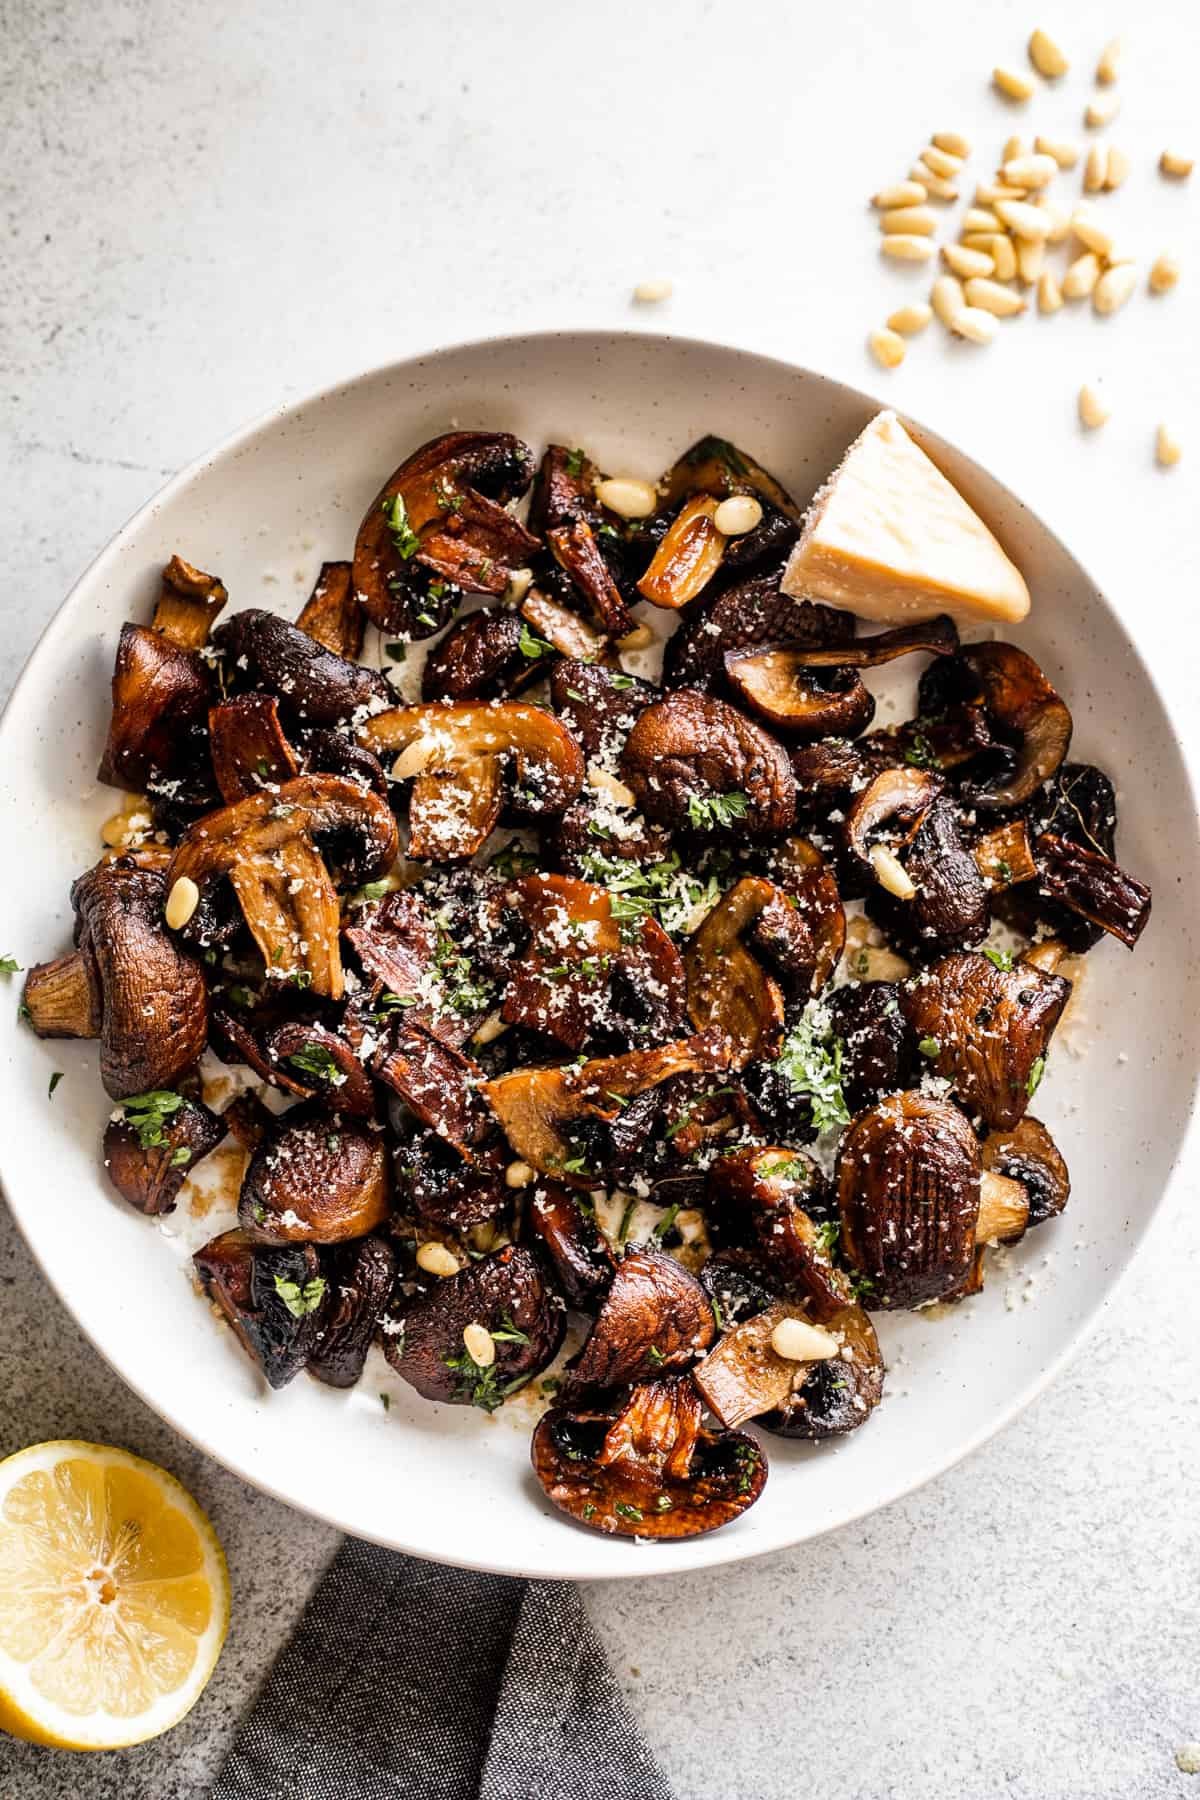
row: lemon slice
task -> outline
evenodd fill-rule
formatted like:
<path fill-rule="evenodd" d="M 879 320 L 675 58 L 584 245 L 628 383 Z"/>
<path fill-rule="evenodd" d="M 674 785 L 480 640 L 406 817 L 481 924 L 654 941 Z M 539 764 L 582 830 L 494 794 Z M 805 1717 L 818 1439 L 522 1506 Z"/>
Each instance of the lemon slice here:
<path fill-rule="evenodd" d="M 70 1440 L 34 1445 L 0 1462 L 0 1727 L 21 1738 L 62 1748 L 97 1750 L 137 1744 L 168 1729 L 188 1711 L 206 1685 L 220 1653 L 228 1622 L 229 1590 L 225 1558 L 207 1517 L 181 1485 L 161 1469 L 121 1449 Z"/>

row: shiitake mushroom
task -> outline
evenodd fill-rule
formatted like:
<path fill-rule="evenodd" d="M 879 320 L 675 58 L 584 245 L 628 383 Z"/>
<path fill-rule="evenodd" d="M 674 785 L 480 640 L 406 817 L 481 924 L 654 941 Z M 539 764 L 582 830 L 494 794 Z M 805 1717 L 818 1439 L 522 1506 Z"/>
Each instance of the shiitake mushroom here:
<path fill-rule="evenodd" d="M 389 1158 L 380 1132 L 356 1119 L 305 1106 L 283 1116 L 272 1135 L 253 1153 L 244 1176 L 239 1198 L 239 1222 L 249 1238 L 261 1243 L 337 1243 L 369 1234 L 385 1222 L 391 1210 Z"/>
<path fill-rule="evenodd" d="M 436 1282 L 401 1308 L 402 1331 L 384 1336 L 384 1354 L 397 1373 L 427 1399 L 495 1410 L 509 1393 L 548 1366 L 558 1351 L 565 1329 L 565 1311 L 532 1250 L 510 1245 Z M 478 1325 L 490 1336 L 494 1352 L 490 1361 L 476 1361 L 464 1339 L 464 1328 Z"/>
<path fill-rule="evenodd" d="M 315 1345 L 307 1360 L 307 1371 L 325 1385 L 346 1389 L 358 1382 L 382 1314 L 392 1292 L 396 1269 L 395 1251 L 385 1238 L 374 1235 L 332 1249 L 323 1265 L 330 1295 L 315 1336 Z"/>
<path fill-rule="evenodd" d="M 161 1215 L 173 1211 L 180 1186 L 201 1159 L 215 1149 L 225 1134 L 226 1124 L 203 1103 L 169 1091 L 137 1097 L 151 1103 L 150 1110 L 140 1110 L 131 1102 L 107 1123 L 103 1143 L 104 1166 L 112 1184 L 130 1205 L 149 1216 Z M 133 1121 L 141 1118 L 143 1129 Z"/>
<path fill-rule="evenodd" d="M 319 1345 L 321 1330 L 329 1303 L 328 1286 L 314 1245 L 258 1246 L 240 1229 L 229 1230 L 205 1244 L 192 1259 L 205 1292 L 215 1302 L 249 1356 L 256 1363 L 272 1388 L 282 1388 L 298 1374 Z"/>
<path fill-rule="evenodd" d="M 729 830 L 754 835 L 788 830 L 795 818 L 795 784 L 787 754 L 763 729 L 726 703 L 692 690 L 681 690 L 651 704 L 640 714 L 621 752 L 620 768 L 647 818 L 667 824 L 706 831 Z"/>

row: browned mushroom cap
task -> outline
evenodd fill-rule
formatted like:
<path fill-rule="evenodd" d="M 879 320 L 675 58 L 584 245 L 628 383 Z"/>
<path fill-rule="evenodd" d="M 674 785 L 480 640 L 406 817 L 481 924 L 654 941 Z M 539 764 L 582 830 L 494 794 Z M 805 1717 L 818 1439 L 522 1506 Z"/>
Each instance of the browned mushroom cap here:
<path fill-rule="evenodd" d="M 863 1424 L 882 1396 L 884 1367 L 875 1331 L 865 1310 L 852 1302 L 830 1314 L 819 1328 L 829 1342 L 815 1344 L 813 1358 L 801 1362 L 782 1357 L 772 1348 L 772 1333 L 783 1320 L 797 1317 L 808 1323 L 796 1302 L 777 1302 L 728 1330 L 692 1376 L 706 1403 L 724 1425 L 731 1428 L 755 1418 L 780 1435 L 816 1440 L 845 1434 Z"/>
<path fill-rule="evenodd" d="M 912 1307 L 943 1296 L 965 1279 L 973 1263 L 980 1190 L 979 1145 L 965 1117 L 955 1107 L 914 1090 L 889 1096 L 856 1119 L 844 1135 L 838 1152 L 837 1179 L 842 1251 L 873 1305 L 888 1309 Z"/>
<path fill-rule="evenodd" d="M 521 613 L 535 634 L 557 654 L 587 664 L 597 662 L 609 652 L 609 636 L 589 623 L 578 613 L 544 594 L 532 586 L 521 604 Z M 538 664 L 535 660 L 532 671 L 539 673 Z M 547 654 L 543 646 L 541 656 Z"/>
<path fill-rule="evenodd" d="M 825 1183 L 816 1164 L 796 1150 L 778 1146 L 748 1146 L 717 1159 L 709 1173 L 708 1192 L 729 1230 L 740 1231 L 755 1244 L 760 1263 L 776 1290 L 798 1295 L 808 1300 L 820 1321 L 848 1302 L 850 1295 L 846 1280 L 833 1263 L 825 1241 L 806 1209 L 822 1199 Z"/>
<path fill-rule="evenodd" d="M 517 1070 L 485 1083 L 481 1090 L 515 1154 L 543 1174 L 563 1174 L 567 1180 L 592 1184 L 586 1169 L 566 1167 L 577 1159 L 569 1134 L 572 1126 L 587 1119 L 612 1120 L 622 1109 L 622 1102 L 657 1086 L 678 1074 L 697 1071 L 712 1073 L 729 1068 L 730 1048 L 720 1033 L 705 1033 L 649 1050 L 640 1050 L 563 1067 Z"/>
<path fill-rule="evenodd" d="M 534 1432 L 531 1454 L 535 1473 L 552 1504 L 581 1523 L 603 1533 L 645 1538 L 686 1539 L 717 1529 L 745 1511 L 759 1496 L 767 1478 L 766 1458 L 759 1446 L 747 1435 L 703 1430 L 701 1398 L 689 1377 L 670 1381 L 647 1382 L 607 1410 L 556 1408 L 545 1415 Z"/>
<path fill-rule="evenodd" d="M 499 1141 L 482 1147 L 467 1160 L 433 1130 L 425 1129 L 398 1149 L 395 1166 L 401 1211 L 413 1213 L 423 1223 L 445 1233 L 462 1234 L 510 1209 L 514 1195 L 504 1179 L 508 1156 Z"/>
<path fill-rule="evenodd" d="M 787 830 L 795 817 L 795 784 L 787 754 L 774 739 L 728 704 L 690 690 L 680 690 L 646 708 L 634 724 L 620 757 L 621 770 L 647 817 L 671 825 L 691 825 L 699 829 L 729 828 L 752 835 Z"/>
<path fill-rule="evenodd" d="M 962 783 L 963 796 L 970 804 L 1003 810 L 1023 803 L 1058 770 L 1068 752 L 1072 731 L 1071 713 L 1030 655 L 1005 642 L 968 645 L 960 655 L 980 684 L 983 705 L 991 723 L 1016 752 L 1016 761 L 1006 778 Z"/>
<path fill-rule="evenodd" d="M 592 1330 L 582 1348 L 567 1366 L 571 1395 L 586 1389 L 603 1389 L 624 1386 L 684 1367 L 695 1360 L 713 1341 L 716 1329 L 711 1303 L 699 1281 L 671 1256 L 642 1245 L 629 1248 L 619 1263 Z"/>
<path fill-rule="evenodd" d="M 444 639 L 428 656 L 422 675 L 422 698 L 427 701 L 463 701 L 485 698 L 508 690 L 522 674 L 537 674 L 535 662 L 521 654 L 522 627 L 515 614 L 497 608 L 483 608 L 459 620 Z"/>
<path fill-rule="evenodd" d="M 686 612 L 664 648 L 663 681 L 669 687 L 692 687 L 706 692 L 723 672 L 724 653 L 769 644 L 829 645 L 848 644 L 854 635 L 854 616 L 816 603 L 797 601 L 780 593 L 778 571 L 744 579 L 711 596 L 706 595 Z"/>
<path fill-rule="evenodd" d="M 486 704 L 435 704 L 394 709 L 369 720 L 362 729 L 361 740 L 380 755 L 398 757 L 392 772 L 397 779 L 415 778 L 410 801 L 410 855 L 419 860 L 441 861 L 469 857 L 481 847 L 497 821 L 503 798 L 503 772 L 506 761 L 515 763 L 514 806 L 537 816 L 560 813 L 581 789 L 584 775 L 584 755 L 566 726 L 534 705 L 509 702 Z"/>
<path fill-rule="evenodd" d="M 121 630 L 112 680 L 112 717 L 97 779 L 108 784 L 142 791 L 153 773 L 169 772 L 176 764 L 187 729 L 205 719 L 212 691 L 206 668 L 198 656 L 175 645 L 160 632 L 126 623 Z"/>
<path fill-rule="evenodd" d="M 257 1094 L 249 1090 L 243 1090 L 227 1106 L 220 1118 L 226 1130 L 241 1148 L 251 1151 L 256 1150 L 275 1127 L 277 1116 L 267 1108 Z"/>
<path fill-rule="evenodd" d="M 648 568 L 637 584 L 638 592 L 654 605 L 677 611 L 696 598 L 720 567 L 728 539 L 713 522 L 721 501 L 715 497 L 699 493 L 684 502 L 658 548 Z"/>
<path fill-rule="evenodd" d="M 478 1406 L 489 1413 L 555 1358 L 565 1332 L 565 1313 L 559 1297 L 551 1290 L 533 1253 L 525 1247 L 509 1246 L 435 1283 L 403 1309 L 401 1334 L 384 1336 L 384 1352 L 391 1366 L 426 1399 Z M 463 1335 L 474 1324 L 490 1335 L 495 1356 L 488 1362 L 477 1361 Z"/>
<path fill-rule="evenodd" d="M 769 646 L 758 649 L 725 652 L 724 667 L 731 686 L 752 708 L 771 723 L 799 739 L 809 741 L 828 736 L 853 738 L 865 730 L 875 715 L 875 700 L 853 670 L 810 671 L 802 661 L 804 652 L 784 646 Z"/>
<path fill-rule="evenodd" d="M 253 1154 L 243 1179 L 239 1202 L 239 1223 L 253 1240 L 268 1243 L 336 1243 L 363 1236 L 380 1227 L 390 1214 L 390 1185 L 388 1159 L 381 1135 L 361 1122 L 306 1106 L 283 1116 L 273 1133 Z"/>
<path fill-rule="evenodd" d="M 677 505 L 688 496 L 701 492 L 722 499 L 738 494 L 755 494 L 781 511 L 790 519 L 798 522 L 802 514 L 789 494 L 774 477 L 745 452 L 725 439 L 709 434 L 700 439 L 681 455 L 667 473 L 664 482 L 664 499 L 668 507 Z"/>
<path fill-rule="evenodd" d="M 914 977 L 899 992 L 900 1007 L 938 1074 L 948 1078 L 964 1104 L 993 1128 L 1008 1129 L 1020 1121 L 1041 1078 L 1050 1039 L 1070 995 L 1071 985 L 1066 979 L 1025 964 L 1005 968 L 1003 956 L 965 952 L 944 957 Z"/>
<path fill-rule="evenodd" d="M 916 1044 L 898 1003 L 899 988 L 888 981 L 862 981 L 841 986 L 826 999 L 833 1035 L 842 1047 L 841 1084 L 846 1104 L 852 1113 L 860 1112 L 886 1094 L 906 1086 L 916 1058 Z"/>
<path fill-rule="evenodd" d="M 468 1040 L 479 1016 L 489 1008 L 486 996 L 482 1007 L 447 1004 L 438 961 L 439 926 L 419 893 L 402 889 L 386 894 L 381 901 L 355 913 L 353 922 L 343 933 L 357 954 L 363 969 L 381 989 L 374 1004 L 381 1013 L 403 1011 L 408 1024 L 421 1026 L 455 1049 Z"/>
<path fill-rule="evenodd" d="M 1152 897 L 1150 888 L 1123 870 L 1115 861 L 1052 833 L 1041 833 L 1034 842 L 1039 896 L 1064 906 L 1133 949 L 1150 917 Z"/>
<path fill-rule="evenodd" d="M 830 811 L 844 808 L 850 797 L 867 786 L 878 769 L 861 742 L 851 743 L 833 739 L 811 744 L 793 746 L 789 753 L 795 781 L 798 814 L 820 821 L 823 826 Z M 876 733 L 869 742 L 875 743 Z"/>
<path fill-rule="evenodd" d="M 182 836 L 165 877 L 167 889 L 185 875 L 200 887 L 201 902 L 186 933 L 203 943 L 217 883 L 227 876 L 271 978 L 292 980 L 324 997 L 341 998 L 343 981 L 338 942 L 340 919 L 337 891 L 314 841 L 317 836 L 336 833 L 356 840 L 355 870 L 364 881 L 385 873 L 395 859 L 399 842 L 395 820 L 385 802 L 344 777 L 307 775 L 204 816 Z"/>
<path fill-rule="evenodd" d="M 205 644 L 212 624 L 226 603 L 228 595 L 223 583 L 216 577 L 199 570 L 176 554 L 163 569 L 161 588 L 151 627 L 180 649 L 195 651 Z"/>
<path fill-rule="evenodd" d="M 547 530 L 547 541 L 557 564 L 563 569 L 605 632 L 613 636 L 625 636 L 632 628 L 633 620 L 598 546 L 591 523 L 577 516 L 568 523 Z"/>
<path fill-rule="evenodd" d="M 261 792 L 265 787 L 295 779 L 301 764 L 285 735 L 279 719 L 277 700 L 272 696 L 252 694 L 226 701 L 209 710 L 209 740 L 214 772 L 222 798 L 227 805 Z"/>
<path fill-rule="evenodd" d="M 329 726 L 351 719 L 364 709 L 390 705 L 394 697 L 382 674 L 331 652 L 305 631 L 262 609 L 248 609 L 232 616 L 214 634 L 214 640 L 224 650 L 230 663 L 244 661 L 262 682 L 278 695 L 288 713 L 313 726 Z"/>
<path fill-rule="evenodd" d="M 336 656 L 354 662 L 361 656 L 364 636 L 364 615 L 354 592 L 351 562 L 324 562 L 312 593 L 296 622 L 298 628 Z"/>
<path fill-rule="evenodd" d="M 330 1299 L 325 1309 L 315 1347 L 307 1360 L 307 1372 L 326 1385 L 344 1389 L 353 1386 L 360 1377 L 381 1316 L 391 1294 L 395 1276 L 395 1253 L 386 1239 L 372 1235 L 331 1252 L 325 1263 Z"/>
<path fill-rule="evenodd" d="M 556 1278 L 570 1305 L 590 1311 L 611 1282 L 616 1266 L 611 1247 L 597 1226 L 593 1210 L 582 1205 L 577 1195 L 559 1182 L 546 1182 L 537 1185 L 525 1215 L 526 1227 L 550 1259 Z"/>
<path fill-rule="evenodd" d="M 413 566 L 461 590 L 502 595 L 514 570 L 527 564 L 541 544 L 505 510 L 505 504 L 526 491 L 534 467 L 529 448 L 510 434 L 459 430 L 429 441 L 398 467 L 368 508 L 357 535 L 353 567 L 355 589 L 368 615 L 378 627 L 422 635 L 418 614 L 429 579 L 415 576 Z"/>
<path fill-rule="evenodd" d="M 573 659 L 557 663 L 550 677 L 550 694 L 555 709 L 560 713 L 589 758 L 609 758 L 624 742 L 641 712 L 658 697 L 653 685 L 615 669 L 598 667 L 589 662 Z"/>
<path fill-rule="evenodd" d="M 467 1057 L 399 1013 L 386 1022 L 383 1042 L 373 1059 L 375 1076 L 402 1098 L 418 1119 L 468 1158 L 493 1132 L 493 1121 L 480 1093 L 481 1070 Z"/>
<path fill-rule="evenodd" d="M 528 951 L 514 967 L 504 996 L 502 1015 L 506 1021 L 548 1034 L 573 1051 L 595 1037 L 615 1033 L 624 1038 L 673 1036 L 684 1022 L 686 993 L 683 962 L 665 930 L 650 916 L 620 923 L 613 915 L 611 894 L 594 884 L 563 875 L 530 875 L 513 884 L 512 901 L 532 934 Z"/>
<path fill-rule="evenodd" d="M 685 958 L 688 1014 L 696 1030 L 718 1029 L 730 1046 L 732 1067 L 740 1068 L 757 1058 L 776 1053 L 784 1031 L 784 1000 L 781 988 L 743 941 L 743 937 L 770 906 L 787 901 L 772 883 L 759 877 L 743 877 L 728 891 L 689 940 Z"/>
<path fill-rule="evenodd" d="M 943 794 L 943 782 L 927 769 L 904 767 L 883 770 L 855 798 L 848 809 L 844 829 L 848 848 L 859 864 L 876 874 L 870 843 L 872 833 L 888 825 L 910 826 L 908 837 L 899 847 L 900 875 L 907 878 L 908 891 L 900 895 L 894 884 L 890 886 L 898 905 L 886 907 L 890 923 L 906 937 L 941 946 L 976 942 L 985 935 L 989 920 L 987 890 L 973 856 L 960 839 L 957 810 Z"/>
<path fill-rule="evenodd" d="M 227 1130 L 224 1123 L 205 1104 L 165 1091 L 137 1098 L 158 1103 L 154 1113 L 141 1113 L 142 1130 L 131 1124 L 129 1115 L 140 1116 L 135 1104 L 126 1104 L 125 1116 L 109 1119 L 104 1135 L 104 1164 L 112 1184 L 129 1204 L 147 1215 L 161 1215 L 173 1211 L 180 1186 L 198 1162 L 218 1145 Z"/>
<path fill-rule="evenodd" d="M 768 873 L 788 899 L 811 944 L 811 970 L 808 984 L 812 993 L 820 992 L 831 978 L 844 950 L 846 931 L 845 913 L 835 877 L 825 858 L 812 842 L 803 836 L 792 835 L 771 848 L 767 860 Z"/>
<path fill-rule="evenodd" d="M 927 769 L 907 766 L 882 770 L 855 797 L 845 816 L 844 834 L 847 848 L 864 870 L 871 871 L 870 839 L 874 832 L 893 824 L 906 828 L 915 824 L 944 790 L 944 784 L 938 775 Z"/>
<path fill-rule="evenodd" d="M 600 522 L 603 518 L 603 510 L 595 498 L 595 483 L 599 472 L 594 462 L 581 450 L 559 445 L 549 445 L 544 453 L 535 478 L 530 500 L 529 513 L 529 530 L 541 535 L 578 517 Z"/>
<path fill-rule="evenodd" d="M 368 1118 L 375 1108 L 372 1084 L 358 1056 L 346 1039 L 317 1021 L 293 1020 L 277 1026 L 267 1034 L 264 1046 L 267 1063 L 274 1071 L 286 1070 L 289 1076 L 288 1089 L 307 1098 L 325 1097 L 338 1112 Z"/>
<path fill-rule="evenodd" d="M 1028 1199 L 1028 1226 L 1034 1227 L 1063 1212 L 1070 1194 L 1070 1180 L 1067 1166 L 1044 1124 L 1027 1114 L 1014 1128 L 990 1133 L 984 1140 L 981 1153 L 983 1169 L 1021 1184 Z"/>
<path fill-rule="evenodd" d="M 833 1358 L 805 1365 L 802 1380 L 794 1386 L 789 1399 L 759 1419 L 760 1426 L 780 1436 L 816 1441 L 846 1434 L 864 1423 L 883 1396 L 885 1369 L 878 1339 L 868 1314 L 858 1304 L 852 1303 L 831 1313 L 822 1323 L 824 1329 L 841 1339 L 841 1353 Z"/>
<path fill-rule="evenodd" d="M 194 1255 L 193 1262 L 206 1293 L 219 1307 L 243 1347 L 259 1367 L 272 1388 L 280 1388 L 296 1376 L 318 1346 L 328 1306 L 328 1290 L 315 1247 L 310 1244 L 256 1248 L 241 1229 L 233 1229 L 208 1242 Z"/>

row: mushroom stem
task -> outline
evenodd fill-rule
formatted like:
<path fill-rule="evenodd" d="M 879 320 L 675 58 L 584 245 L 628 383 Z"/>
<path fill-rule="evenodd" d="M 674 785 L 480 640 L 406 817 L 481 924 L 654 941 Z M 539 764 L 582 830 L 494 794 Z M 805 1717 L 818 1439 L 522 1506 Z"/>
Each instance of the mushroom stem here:
<path fill-rule="evenodd" d="M 23 1000 L 32 1029 L 41 1037 L 95 1038 L 100 1035 L 102 1014 L 99 986 L 83 953 L 77 950 L 49 962 L 36 965 L 27 972 Z"/>
<path fill-rule="evenodd" d="M 978 840 L 973 847 L 973 854 L 979 874 L 992 892 L 997 892 L 1037 878 L 1038 872 L 1027 822 L 1022 818 L 1001 826 Z"/>
<path fill-rule="evenodd" d="M 975 1239 L 977 1244 L 1014 1241 L 1024 1235 L 1029 1215 L 1029 1199 L 1024 1183 L 984 1169 L 980 1182 L 980 1205 L 976 1224 Z"/>

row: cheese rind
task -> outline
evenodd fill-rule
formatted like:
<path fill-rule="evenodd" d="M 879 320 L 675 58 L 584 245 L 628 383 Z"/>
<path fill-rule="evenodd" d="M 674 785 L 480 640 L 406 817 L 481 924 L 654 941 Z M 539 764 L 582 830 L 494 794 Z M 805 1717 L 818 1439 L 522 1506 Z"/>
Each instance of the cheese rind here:
<path fill-rule="evenodd" d="M 782 591 L 797 598 L 819 600 L 880 623 L 901 624 L 948 613 L 961 619 L 1011 623 L 1025 618 L 1032 604 L 1026 582 L 999 543 L 959 493 L 909 435 L 892 411 L 882 411 L 853 443 L 837 471 L 815 499 L 781 581 Z"/>

